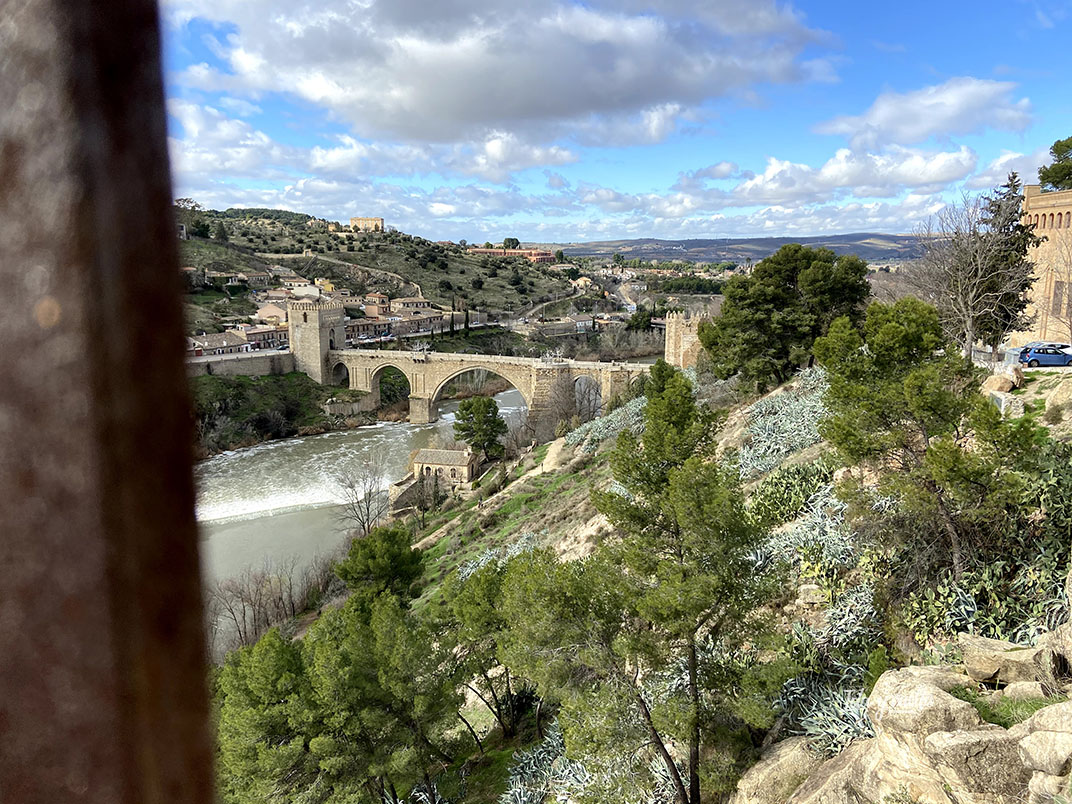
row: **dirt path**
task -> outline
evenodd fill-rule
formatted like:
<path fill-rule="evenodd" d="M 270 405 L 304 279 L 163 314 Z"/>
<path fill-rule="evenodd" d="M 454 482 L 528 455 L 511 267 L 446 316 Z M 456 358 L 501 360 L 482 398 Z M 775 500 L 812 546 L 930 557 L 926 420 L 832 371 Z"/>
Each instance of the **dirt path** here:
<path fill-rule="evenodd" d="M 366 272 L 370 274 L 388 278 L 398 282 L 404 287 L 408 286 L 414 290 L 414 296 L 423 297 L 423 290 L 419 284 L 407 279 L 396 273 L 380 269 L 341 260 L 317 253 L 312 259 L 339 265 L 355 270 Z M 270 259 L 277 259 L 281 257 L 293 257 L 297 255 L 282 255 L 267 253 L 257 253 L 257 256 Z"/>

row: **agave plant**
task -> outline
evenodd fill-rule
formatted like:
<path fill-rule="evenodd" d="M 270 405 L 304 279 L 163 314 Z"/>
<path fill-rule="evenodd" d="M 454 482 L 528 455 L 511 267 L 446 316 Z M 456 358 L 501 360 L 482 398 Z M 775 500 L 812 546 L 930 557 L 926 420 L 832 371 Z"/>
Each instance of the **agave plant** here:
<path fill-rule="evenodd" d="M 458 573 L 461 580 L 466 580 L 477 571 L 488 564 L 497 563 L 500 567 L 516 556 L 533 551 L 538 545 L 538 539 L 536 533 L 527 532 L 522 534 L 509 544 L 501 547 L 491 548 L 484 551 L 476 558 L 462 563 L 458 568 Z"/>
<path fill-rule="evenodd" d="M 784 684 L 779 703 L 793 733 L 807 736 L 816 750 L 828 756 L 836 755 L 854 740 L 874 736 L 874 729 L 866 710 L 867 698 L 863 691 L 863 682 L 866 669 L 858 665 L 841 665 L 834 663 L 826 672 L 809 674 L 791 679 Z"/>
<path fill-rule="evenodd" d="M 741 476 L 745 478 L 757 476 L 777 467 L 786 457 L 819 441 L 818 425 L 826 411 L 822 399 L 828 386 L 824 370 L 815 368 L 799 372 L 794 387 L 760 400 L 748 409 L 748 427 L 749 443 L 740 449 L 738 458 Z"/>

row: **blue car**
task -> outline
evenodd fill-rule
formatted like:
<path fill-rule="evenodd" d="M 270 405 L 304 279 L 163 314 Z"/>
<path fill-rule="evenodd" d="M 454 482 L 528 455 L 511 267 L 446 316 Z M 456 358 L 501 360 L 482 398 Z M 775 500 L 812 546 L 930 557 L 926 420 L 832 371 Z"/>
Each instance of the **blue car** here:
<path fill-rule="evenodd" d="M 1048 366 L 1072 366 L 1072 345 L 1064 343 L 1054 343 L 1032 342 L 1024 346 L 1019 355 L 1019 362 L 1031 367 Z"/>

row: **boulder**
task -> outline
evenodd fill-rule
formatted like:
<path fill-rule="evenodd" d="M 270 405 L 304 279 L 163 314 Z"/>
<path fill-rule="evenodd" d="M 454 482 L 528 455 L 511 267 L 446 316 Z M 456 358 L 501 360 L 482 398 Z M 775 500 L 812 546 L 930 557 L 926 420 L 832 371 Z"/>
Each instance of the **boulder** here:
<path fill-rule="evenodd" d="M 1060 406 L 1064 405 L 1072 400 L 1072 378 L 1063 380 L 1046 396 L 1046 407 L 1056 406 Z"/>
<path fill-rule="evenodd" d="M 985 392 L 995 391 L 1000 392 L 1009 392 L 1016 387 L 1014 380 L 1008 376 L 1003 374 L 995 374 L 990 376 L 982 383 L 981 390 Z"/>
<path fill-rule="evenodd" d="M 962 674 L 943 667 L 911 667 L 884 673 L 875 685 L 868 702 L 868 712 L 877 732 L 891 732 L 901 735 L 911 735 L 921 739 L 935 732 L 975 729 L 982 725 L 982 721 L 976 709 L 969 703 L 950 696 L 946 690 L 971 682 Z"/>
<path fill-rule="evenodd" d="M 807 737 L 791 737 L 765 750 L 757 764 L 751 767 L 739 780 L 736 792 L 731 799 L 731 804 L 783 804 L 805 780 L 823 764 L 823 759 L 809 749 Z"/>
<path fill-rule="evenodd" d="M 1037 682 L 1023 681 L 1010 683 L 1003 691 L 1004 697 L 1018 701 L 1038 699 L 1046 697 L 1041 683 Z"/>
<path fill-rule="evenodd" d="M 957 792 L 958 799 L 997 800 L 1004 796 L 1014 800 L 1026 789 L 1032 772 L 1021 763 L 1017 736 L 999 726 L 987 724 L 976 730 L 961 732 L 939 732 L 928 736 L 924 742 L 924 751 L 947 785 Z"/>
<path fill-rule="evenodd" d="M 1031 732 L 1041 731 L 1072 732 L 1072 701 L 1067 701 L 1048 706 L 1035 713 L 1026 723 Z"/>
<path fill-rule="evenodd" d="M 1032 774 L 1028 787 L 1029 793 L 1028 804 L 1051 804 L 1057 794 L 1068 795 L 1071 789 L 1069 775 L 1072 770 L 1072 702 L 1062 702 L 1041 709 L 1021 725 L 1026 732 L 1019 741 L 1019 753 L 1021 762 Z"/>
<path fill-rule="evenodd" d="M 1036 658 L 1040 648 L 1030 648 L 1003 641 L 963 633 L 958 636 L 958 643 L 962 653 L 964 666 L 969 676 L 977 682 L 988 682 L 1009 683 L 1025 681 L 1033 682 L 1039 680 Z"/>
<path fill-rule="evenodd" d="M 874 740 L 864 740 L 853 743 L 837 756 L 828 760 L 795 791 L 785 804 L 860 804 L 861 800 L 859 789 L 860 776 L 864 773 L 874 746 Z"/>
<path fill-rule="evenodd" d="M 1023 738 L 1019 743 L 1020 758 L 1027 768 L 1052 776 L 1067 776 L 1072 768 L 1072 732 L 1036 731 Z"/>

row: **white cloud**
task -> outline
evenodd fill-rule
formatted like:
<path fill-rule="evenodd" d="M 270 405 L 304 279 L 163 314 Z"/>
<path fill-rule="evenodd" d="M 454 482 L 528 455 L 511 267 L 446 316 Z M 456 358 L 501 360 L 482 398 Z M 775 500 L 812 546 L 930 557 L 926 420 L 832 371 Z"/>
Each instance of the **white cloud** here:
<path fill-rule="evenodd" d="M 491 132 L 508 131 L 527 142 L 550 143 L 575 130 L 616 131 L 622 141 L 660 141 L 712 99 L 742 93 L 760 84 L 832 78 L 829 64 L 801 59 L 805 47 L 821 39 L 792 8 L 772 0 L 757 0 L 745 6 L 732 1 L 666 0 L 655 7 L 637 0 L 599 0 L 583 7 L 564 0 L 538 0 L 517 4 L 491 0 L 370 0 L 326 5 L 306 0 L 164 0 L 169 24 L 182 25 L 195 17 L 233 24 L 237 30 L 220 43 L 231 74 L 201 64 L 187 69 L 182 80 L 196 88 L 233 93 L 283 92 L 323 106 L 350 124 L 357 136 L 441 143 L 483 141 Z"/>
<path fill-rule="evenodd" d="M 260 107 L 253 103 L 243 99 L 224 96 L 218 100 L 219 105 L 228 111 L 240 117 L 251 117 L 261 114 L 263 111 Z"/>
<path fill-rule="evenodd" d="M 965 183 L 966 187 L 973 190 L 991 189 L 1004 184 L 1010 172 L 1017 172 L 1022 183 L 1027 184 L 1038 183 L 1037 171 L 1040 166 L 1047 164 L 1050 158 L 1048 148 L 1043 147 L 1028 155 L 1011 151 L 1002 151 L 1001 155 L 989 163 L 986 168 L 968 179 Z"/>
<path fill-rule="evenodd" d="M 1031 122 L 1031 107 L 1028 98 L 1014 99 L 1015 83 L 959 76 L 940 84 L 905 93 L 887 92 L 881 94 L 867 111 L 857 116 L 841 116 L 816 126 L 817 133 L 844 135 L 855 149 L 867 149 L 889 144 L 908 145 L 923 142 L 933 137 L 942 138 L 976 132 L 988 127 L 1008 131 L 1023 131 Z"/>
<path fill-rule="evenodd" d="M 173 173 L 185 176 L 239 177 L 269 179 L 293 175 L 292 167 L 302 159 L 300 151 L 279 145 L 263 132 L 256 129 L 247 122 L 231 118 L 214 108 L 182 100 L 172 99 L 167 102 L 168 113 L 181 125 L 182 137 L 169 137 L 169 147 Z"/>

